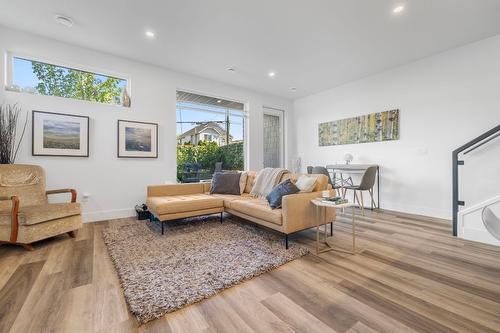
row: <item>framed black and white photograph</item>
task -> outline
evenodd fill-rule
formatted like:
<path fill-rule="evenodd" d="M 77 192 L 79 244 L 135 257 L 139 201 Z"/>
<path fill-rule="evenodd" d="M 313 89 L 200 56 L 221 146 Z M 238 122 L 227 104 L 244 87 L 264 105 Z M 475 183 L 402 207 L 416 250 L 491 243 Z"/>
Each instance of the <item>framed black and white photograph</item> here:
<path fill-rule="evenodd" d="M 33 111 L 32 116 L 32 156 L 57 156 L 80 157 L 89 157 L 89 117 L 76 115 L 65 114 L 37 111 Z"/>
<path fill-rule="evenodd" d="M 124 120 L 118 120 L 118 157 L 131 158 L 158 158 L 158 125 L 159 124 Z"/>

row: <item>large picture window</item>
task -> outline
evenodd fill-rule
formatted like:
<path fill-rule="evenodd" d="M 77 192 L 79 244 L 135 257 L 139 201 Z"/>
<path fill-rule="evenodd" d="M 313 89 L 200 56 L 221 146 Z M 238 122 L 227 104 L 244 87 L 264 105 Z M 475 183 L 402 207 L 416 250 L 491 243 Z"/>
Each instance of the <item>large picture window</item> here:
<path fill-rule="evenodd" d="M 130 105 L 130 97 L 127 80 L 116 77 L 48 63 L 11 55 L 9 72 L 10 74 L 7 90 L 20 92 L 76 99 L 129 107 Z"/>
<path fill-rule="evenodd" d="M 237 102 L 214 98 L 181 91 L 177 91 L 177 174 L 178 182 L 198 182 L 210 179 L 215 171 L 232 170 L 243 170 L 245 165 L 244 157 L 245 119 L 244 104 Z"/>

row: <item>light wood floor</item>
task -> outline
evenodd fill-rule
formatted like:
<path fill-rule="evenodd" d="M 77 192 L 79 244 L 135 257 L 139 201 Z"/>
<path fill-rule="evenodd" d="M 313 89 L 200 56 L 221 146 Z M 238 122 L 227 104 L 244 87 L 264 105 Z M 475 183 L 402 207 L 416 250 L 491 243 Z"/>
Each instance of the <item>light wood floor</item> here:
<path fill-rule="evenodd" d="M 34 252 L 26 252 L 20 248 L 11 246 L 0 246 L 0 332 L 241 332 L 353 332 L 500 332 L 500 248 L 459 240 L 450 236 L 450 222 L 441 220 L 393 213 L 369 213 L 359 221 L 358 240 L 364 252 L 356 255 L 348 255 L 330 252 L 318 256 L 311 254 L 223 292 L 216 296 L 139 327 L 128 312 L 119 283 L 101 236 L 101 230 L 109 223 L 123 223 L 123 220 L 86 224 L 75 240 L 63 236 L 36 244 Z M 347 218 L 339 217 L 336 227 L 338 240 L 349 240 L 350 225 Z M 314 232 L 310 230 L 295 235 L 291 239 L 314 249 Z"/>

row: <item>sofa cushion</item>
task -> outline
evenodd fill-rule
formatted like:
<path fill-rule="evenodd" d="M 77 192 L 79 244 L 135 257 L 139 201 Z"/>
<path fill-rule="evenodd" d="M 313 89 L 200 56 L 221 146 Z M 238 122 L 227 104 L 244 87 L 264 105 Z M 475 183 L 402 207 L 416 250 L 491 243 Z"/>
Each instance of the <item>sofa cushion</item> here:
<path fill-rule="evenodd" d="M 147 187 L 147 197 L 160 196 L 187 195 L 194 194 L 200 194 L 205 192 L 206 183 L 184 183 L 180 184 L 176 183 L 177 184 L 153 185 Z"/>
<path fill-rule="evenodd" d="M 277 186 L 272 190 L 266 198 L 269 204 L 272 209 L 281 208 L 282 204 L 282 198 L 287 195 L 298 193 L 301 190 L 296 186 L 288 179 Z"/>
<path fill-rule="evenodd" d="M 239 181 L 240 189 L 240 194 L 243 194 L 245 190 L 248 176 L 248 172 L 241 172 L 240 175 L 240 183 Z"/>
<path fill-rule="evenodd" d="M 286 181 L 284 180 L 290 179 L 293 183 L 297 183 L 296 182 L 300 176 L 305 176 L 313 178 L 317 179 L 314 187 L 312 191 L 315 192 L 320 191 L 327 190 L 328 186 L 328 177 L 324 175 L 320 174 L 305 174 L 291 173 L 287 173 L 282 176 L 280 182 Z"/>
<path fill-rule="evenodd" d="M 247 171 L 247 177 L 246 186 L 244 192 L 245 193 L 250 193 L 253 187 L 257 173 L 254 171 Z"/>
<path fill-rule="evenodd" d="M 152 197 L 148 197 L 146 203 L 150 210 L 156 214 L 160 215 L 178 213 L 214 208 L 223 207 L 223 199 L 206 194 L 191 194 L 189 195 L 170 196 Z"/>
<path fill-rule="evenodd" d="M 316 183 L 316 179 L 312 177 L 308 177 L 303 175 L 301 175 L 295 184 L 300 190 L 303 193 L 307 193 L 312 192 L 314 188 Z"/>
<path fill-rule="evenodd" d="M 212 194 L 227 194 L 240 195 L 240 182 L 241 174 L 233 172 L 222 173 L 218 172 L 213 175 L 212 184 L 210 192 Z"/>
<path fill-rule="evenodd" d="M 18 214 L 18 221 L 20 225 L 31 225 L 67 217 L 78 215 L 81 213 L 80 203 L 55 203 L 53 204 L 47 204 L 28 206 L 21 207 Z M 0 224 L 11 224 L 11 219 L 10 210 L 2 210 L 0 213 Z"/>
<path fill-rule="evenodd" d="M 254 198 L 247 193 L 243 193 L 242 195 L 238 195 L 220 194 L 212 194 L 211 196 L 223 199 L 223 203 L 225 208 L 231 208 L 231 202 L 235 201 L 236 200 L 247 200 L 252 199 Z"/>
<path fill-rule="evenodd" d="M 278 225 L 282 225 L 282 209 L 271 209 L 268 203 L 265 199 L 259 199 L 253 198 L 246 200 L 236 200 L 231 202 L 231 209 L 253 217 L 261 219 Z"/>

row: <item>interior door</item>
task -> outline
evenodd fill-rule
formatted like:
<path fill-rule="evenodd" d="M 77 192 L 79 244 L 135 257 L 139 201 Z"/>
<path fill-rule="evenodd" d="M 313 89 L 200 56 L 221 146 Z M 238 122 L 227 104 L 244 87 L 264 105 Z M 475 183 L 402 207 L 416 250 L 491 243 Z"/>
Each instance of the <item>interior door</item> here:
<path fill-rule="evenodd" d="M 276 109 L 264 107 L 263 128 L 263 166 L 277 168 L 284 166 L 284 134 L 283 125 L 284 111 Z"/>

